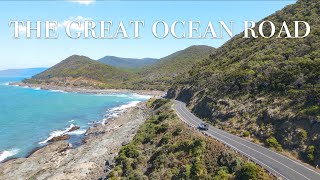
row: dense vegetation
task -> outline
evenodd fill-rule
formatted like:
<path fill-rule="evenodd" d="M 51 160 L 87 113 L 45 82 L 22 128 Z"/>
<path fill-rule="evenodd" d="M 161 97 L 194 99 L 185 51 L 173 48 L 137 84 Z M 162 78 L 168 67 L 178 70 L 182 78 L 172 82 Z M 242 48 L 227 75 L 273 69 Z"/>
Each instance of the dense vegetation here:
<path fill-rule="evenodd" d="M 106 56 L 102 58 L 97 61 L 111 66 L 112 66 L 120 68 L 129 69 L 141 68 L 142 67 L 156 63 L 158 60 L 159 59 L 149 58 L 138 59 L 132 58 L 123 58 L 112 56 Z"/>
<path fill-rule="evenodd" d="M 35 76 L 31 79 L 24 81 L 31 83 L 36 83 L 53 84 L 67 86 L 76 86 L 87 87 L 89 86 L 97 88 L 142 89 L 149 89 L 166 90 L 172 83 L 175 77 L 188 71 L 196 61 L 209 56 L 210 53 L 213 52 L 213 48 L 208 46 L 191 46 L 191 47 L 168 56 L 161 59 L 151 65 L 138 69 L 118 68 L 104 64 L 101 62 L 113 64 L 115 59 L 110 57 L 107 59 L 103 58 L 98 62 L 86 57 L 74 55 L 64 60 L 46 71 Z M 117 66 L 124 66 L 122 67 L 132 66 L 126 61 L 148 61 L 145 59 L 138 60 L 132 59 L 122 59 L 118 62 Z M 154 62 L 153 58 L 148 60 Z"/>
<path fill-rule="evenodd" d="M 25 82 L 34 83 L 43 83 L 60 85 L 67 86 L 73 85 L 74 86 L 89 86 L 102 87 L 110 87 L 114 88 L 119 86 L 121 82 L 125 82 L 132 77 L 132 74 L 114 67 L 109 66 L 93 60 L 87 57 L 83 56 L 73 55 L 64 60 L 56 65 L 45 71 L 32 77 L 32 79 L 25 80 Z M 120 85 L 126 85 L 124 83 Z"/>
<path fill-rule="evenodd" d="M 161 59 L 156 63 L 149 66 L 145 67 L 141 70 L 138 73 L 139 78 L 133 81 L 134 86 L 139 86 L 143 85 L 148 89 L 156 89 L 167 90 L 169 84 L 170 86 L 177 76 L 183 74 L 187 73 L 197 61 L 201 60 L 208 57 L 214 51 L 214 47 L 207 46 L 201 45 L 203 46 L 192 46 L 180 51 L 174 53 Z"/>
<path fill-rule="evenodd" d="M 276 38 L 266 39 L 262 38 L 254 39 L 243 39 L 243 33 L 233 38 L 213 53 L 205 60 L 199 62 L 187 74 L 180 77 L 169 92 L 170 96 L 183 100 L 189 103 L 190 108 L 199 116 L 205 118 L 220 127 L 236 134 L 258 139 L 268 146 L 280 151 L 284 149 L 289 151 L 312 164 L 320 164 L 320 74 L 320 0 L 299 0 L 296 4 L 290 5 L 270 16 L 264 19 L 274 22 L 279 29 L 284 19 L 290 27 L 290 31 L 294 32 L 294 20 L 307 21 L 311 26 L 311 32 L 308 37 L 300 39 Z M 266 33 L 271 29 L 265 28 Z M 305 31 L 302 27 L 301 32 Z"/>
<path fill-rule="evenodd" d="M 190 128 L 179 120 L 171 108 L 171 103 L 165 99 L 153 99 L 148 102 L 148 106 L 152 107 L 155 111 L 153 116 L 148 119 L 138 132 L 131 143 L 122 147 L 116 160 L 116 164 L 114 169 L 109 175 L 108 179 L 214 179 L 218 180 L 235 179 L 272 179 L 262 168 L 244 159 L 237 156 L 233 151 L 229 150 L 220 143 L 210 138 L 207 138 L 199 132 L 190 130 Z"/>

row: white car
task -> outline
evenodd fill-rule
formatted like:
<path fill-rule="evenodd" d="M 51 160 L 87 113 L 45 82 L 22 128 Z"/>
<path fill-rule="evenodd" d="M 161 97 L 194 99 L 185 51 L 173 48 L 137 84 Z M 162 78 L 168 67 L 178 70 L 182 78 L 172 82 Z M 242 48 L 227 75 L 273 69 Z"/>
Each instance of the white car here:
<path fill-rule="evenodd" d="M 199 124 L 198 128 L 201 130 L 208 130 L 209 126 L 210 125 L 206 123 L 203 123 Z"/>

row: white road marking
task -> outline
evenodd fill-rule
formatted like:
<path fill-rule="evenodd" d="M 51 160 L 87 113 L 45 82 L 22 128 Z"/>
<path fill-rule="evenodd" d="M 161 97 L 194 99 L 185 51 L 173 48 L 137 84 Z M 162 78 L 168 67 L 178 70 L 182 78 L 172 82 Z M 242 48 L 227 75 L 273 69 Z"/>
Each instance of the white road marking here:
<path fill-rule="evenodd" d="M 221 139 L 210 134 L 206 133 L 206 134 L 219 141 L 223 142 L 223 143 L 244 155 L 257 162 L 261 165 L 266 167 L 269 168 L 270 171 L 273 171 L 273 173 L 288 180 L 290 180 L 283 175 L 267 165 L 255 158 L 237 148 Z M 190 124 L 190 122 L 184 121 L 184 119 L 179 113 L 178 111 L 177 114 L 180 118 L 183 121 L 188 124 Z M 198 125 L 191 124 L 196 127 Z M 197 123 L 196 121 L 192 120 L 192 121 Z"/>
<path fill-rule="evenodd" d="M 306 179 L 310 180 L 309 178 L 291 168 L 284 164 L 278 161 L 273 158 L 266 155 L 248 146 L 232 139 L 226 136 L 210 130 L 210 132 L 217 134 L 226 138 L 247 148 L 252 150 L 280 164 L 294 172 L 298 174 Z M 192 118 L 194 117 L 190 117 L 187 113 L 191 113 L 189 112 L 186 113 L 182 107 L 182 103 L 178 103 L 176 104 L 180 105 L 180 110 L 192 121 L 196 123 L 199 123 Z M 271 168 L 255 158 L 249 155 L 246 155 L 258 161 L 267 167 L 271 169 L 282 176 L 287 179 L 287 178 L 280 173 Z M 319 174 L 319 173 L 308 168 L 282 155 L 282 156 L 291 161 L 298 164 L 303 167 L 316 173 Z M 244 154 L 247 154 L 236 148 L 223 140 L 217 137 L 214 136 L 215 137 L 216 139 L 220 139 L 220 141 L 222 141 L 235 149 L 239 150 L 240 151 Z M 269 152 L 274 153 L 277 155 L 279 154 L 272 151 L 270 149 Z M 250 142 L 252 144 L 257 145 L 247 140 L 246 141 L 246 142 Z M 221 130 L 219 130 L 226 134 L 228 134 L 227 133 Z M 213 136 L 212 134 L 206 133 L 209 134 L 211 136 Z M 261 147 L 263 146 L 259 146 L 257 147 Z M 268 148 L 262 147 L 266 149 Z M 179 112 L 176 113 L 179 114 Z M 183 119 L 183 118 L 184 117 L 180 118 Z M 201 121 L 200 118 L 199 120 Z M 216 129 L 218 128 L 213 128 Z M 243 140 L 245 139 L 240 139 Z M 176 107 L 178 107 L 177 105 Z M 197 119 L 196 117 L 195 119 Z"/>

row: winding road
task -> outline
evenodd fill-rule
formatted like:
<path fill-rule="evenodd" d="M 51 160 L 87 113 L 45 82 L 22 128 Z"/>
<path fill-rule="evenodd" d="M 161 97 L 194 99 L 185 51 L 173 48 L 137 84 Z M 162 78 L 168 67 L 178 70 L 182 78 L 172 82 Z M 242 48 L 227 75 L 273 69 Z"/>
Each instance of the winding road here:
<path fill-rule="evenodd" d="M 208 131 L 203 131 L 203 132 L 230 147 L 236 151 L 252 160 L 266 169 L 279 177 L 279 179 L 296 180 L 320 180 L 320 173 L 313 169 L 297 161 L 291 159 L 285 156 L 264 147 L 232 134 L 226 132 L 210 125 Z M 173 106 L 181 120 L 185 122 L 193 127 L 197 128 L 200 123 L 204 122 L 191 113 L 184 103 L 180 101 L 174 100 L 174 106 Z"/>

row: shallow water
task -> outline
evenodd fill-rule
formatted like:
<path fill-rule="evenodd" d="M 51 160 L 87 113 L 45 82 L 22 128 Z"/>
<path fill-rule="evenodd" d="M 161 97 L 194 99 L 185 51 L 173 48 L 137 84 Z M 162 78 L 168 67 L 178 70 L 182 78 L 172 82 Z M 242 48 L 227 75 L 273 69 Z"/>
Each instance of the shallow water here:
<path fill-rule="evenodd" d="M 72 142 L 77 142 L 77 137 L 81 137 L 85 130 L 91 123 L 104 121 L 109 117 L 115 116 L 120 113 L 125 109 L 149 98 L 148 96 L 144 96 L 133 94 L 115 94 L 101 95 L 91 94 L 69 93 L 58 91 L 44 90 L 20 87 L 9 86 L 7 82 L 14 82 L 19 81 L 23 78 L 18 77 L 10 78 L 0 77 L 0 162 L 7 158 L 18 157 L 24 157 L 34 149 L 45 145 L 48 138 L 66 133 L 71 126 L 76 125 L 82 127 L 78 130 L 70 133 Z"/>

